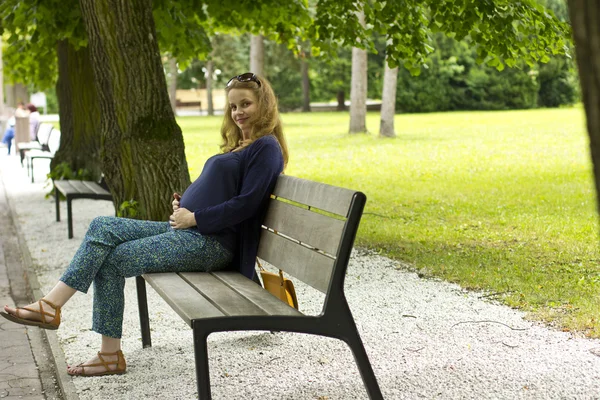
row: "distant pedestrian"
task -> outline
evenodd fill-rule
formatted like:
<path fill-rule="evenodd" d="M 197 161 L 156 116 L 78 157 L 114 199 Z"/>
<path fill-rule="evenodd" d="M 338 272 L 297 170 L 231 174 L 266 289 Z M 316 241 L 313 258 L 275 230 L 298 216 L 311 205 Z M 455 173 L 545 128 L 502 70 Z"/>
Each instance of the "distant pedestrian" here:
<path fill-rule="evenodd" d="M 16 118 L 12 117 L 8 119 L 7 124 L 7 128 L 4 133 L 4 135 L 2 139 L 2 143 L 8 148 L 8 153 L 10 156 L 11 152 L 12 142 L 14 138 L 15 134 L 15 119 Z"/>
<path fill-rule="evenodd" d="M 26 107 L 29 112 L 29 125 L 30 141 L 37 141 L 37 133 L 39 128 L 40 122 L 40 114 L 36 106 L 29 102 Z"/>

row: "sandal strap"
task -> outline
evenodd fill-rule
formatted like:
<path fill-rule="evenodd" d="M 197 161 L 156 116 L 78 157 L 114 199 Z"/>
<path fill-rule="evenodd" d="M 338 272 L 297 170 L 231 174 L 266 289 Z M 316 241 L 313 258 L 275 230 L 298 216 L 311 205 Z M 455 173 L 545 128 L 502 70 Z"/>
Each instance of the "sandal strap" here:
<path fill-rule="evenodd" d="M 97 354 L 100 361 L 99 363 L 87 364 L 80 364 L 76 367 L 82 368 L 82 373 L 85 374 L 85 367 L 93 367 L 104 366 L 106 371 L 112 371 L 108 365 L 116 365 L 117 369 L 122 357 L 122 353 L 123 352 L 119 351 L 111 353 L 104 353 L 98 352 Z M 117 360 L 113 361 L 108 361 L 104 360 L 103 356 L 117 356 Z"/>
<path fill-rule="evenodd" d="M 60 307 L 42 298 L 38 301 L 39 309 L 40 310 L 36 310 L 29 307 L 24 307 L 16 308 L 16 316 L 19 318 L 23 318 L 19 314 L 20 310 L 23 310 L 39 314 L 41 322 L 46 323 L 46 317 L 52 318 L 50 321 L 54 320 L 57 316 L 60 311 Z M 54 314 L 51 313 L 43 309 L 42 302 L 46 303 L 53 308 Z"/>

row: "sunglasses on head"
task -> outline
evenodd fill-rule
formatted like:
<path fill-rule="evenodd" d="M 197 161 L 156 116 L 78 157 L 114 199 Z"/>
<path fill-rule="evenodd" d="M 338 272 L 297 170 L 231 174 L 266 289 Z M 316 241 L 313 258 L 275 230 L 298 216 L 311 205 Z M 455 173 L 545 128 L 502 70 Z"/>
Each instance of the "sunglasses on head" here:
<path fill-rule="evenodd" d="M 254 73 L 249 72 L 239 75 L 235 76 L 230 79 L 226 85 L 226 87 L 229 87 L 232 82 L 232 81 L 236 80 L 240 82 L 248 82 L 252 81 L 256 83 L 260 87 L 261 87 L 261 83 Z"/>

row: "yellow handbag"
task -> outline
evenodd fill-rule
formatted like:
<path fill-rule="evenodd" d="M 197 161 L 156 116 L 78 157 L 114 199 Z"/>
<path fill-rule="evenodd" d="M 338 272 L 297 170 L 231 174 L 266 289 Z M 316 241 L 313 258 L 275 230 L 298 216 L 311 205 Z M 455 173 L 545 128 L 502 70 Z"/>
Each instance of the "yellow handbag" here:
<path fill-rule="evenodd" d="M 283 271 L 279 269 L 279 274 L 265 270 L 257 259 L 256 260 L 260 270 L 260 274 L 263 282 L 264 288 L 270 293 L 293 308 L 298 309 L 298 304 L 295 289 L 292 281 L 283 276 Z"/>

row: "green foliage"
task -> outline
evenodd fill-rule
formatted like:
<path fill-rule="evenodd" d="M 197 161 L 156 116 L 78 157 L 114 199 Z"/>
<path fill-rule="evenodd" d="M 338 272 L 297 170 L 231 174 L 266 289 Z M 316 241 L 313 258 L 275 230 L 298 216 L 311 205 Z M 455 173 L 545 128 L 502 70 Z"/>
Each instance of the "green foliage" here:
<path fill-rule="evenodd" d="M 536 71 L 523 68 L 499 71 L 493 66 L 476 64 L 477 52 L 470 45 L 468 41 L 458 42 L 438 34 L 434 41 L 438 50 L 428 57 L 427 63 L 428 67 L 419 77 L 411 77 L 407 71 L 400 71 L 398 80 L 397 101 L 397 109 L 406 112 L 424 112 L 458 110 L 494 110 L 532 108 L 537 106 L 537 96 L 539 85 L 536 79 Z"/>
<path fill-rule="evenodd" d="M 91 172 L 85 169 L 78 169 L 77 171 L 73 171 L 69 164 L 65 162 L 63 162 L 56 165 L 47 175 L 47 179 L 51 180 L 92 180 L 93 178 Z"/>
<path fill-rule="evenodd" d="M 344 0 L 320 0 L 317 7 L 316 20 L 309 30 L 312 43 L 331 56 L 339 46 L 356 46 L 375 51 L 373 32 L 386 38 L 386 52 L 390 67 L 402 65 L 414 75 L 419 75 L 428 55 L 433 52 L 432 33 L 441 32 L 461 40 L 467 37 L 476 47 L 478 63 L 485 63 L 502 71 L 505 66 L 514 67 L 520 60 L 531 67 L 538 62 L 547 62 L 549 54 L 569 54 L 570 28 L 568 24 L 559 20 L 552 11 L 532 0 L 513 1 L 509 0 L 463 0 L 391 1 L 379 2 Z M 357 14 L 362 11 L 365 16 L 365 25 L 360 25 Z"/>
<path fill-rule="evenodd" d="M 580 98 L 579 89 L 579 83 L 577 73 L 574 69 L 573 61 L 557 58 L 552 58 L 550 62 L 540 66 L 537 79 L 540 85 L 538 101 L 539 105 L 543 107 L 557 107 L 563 105 L 575 103 Z"/>
<path fill-rule="evenodd" d="M 588 139 L 581 107 L 564 109 L 395 115 L 395 127 L 402 127 L 396 140 L 379 139 L 373 135 L 347 135 L 348 113 L 281 114 L 291 154 L 286 174 L 364 191 L 368 198 L 357 239 L 357 245 L 370 248 L 409 264 L 422 275 L 438 277 L 458 283 L 467 288 L 486 290 L 489 295 L 566 329 L 578 330 L 594 337 L 600 337 L 600 311 L 598 307 L 600 267 L 599 228 Z M 178 118 L 184 137 L 192 177 L 199 174 L 206 159 L 218 151 L 220 117 Z M 367 113 L 367 125 L 377 126 L 379 113 Z"/>
<path fill-rule="evenodd" d="M 138 202 L 132 199 L 131 200 L 127 200 L 121 203 L 118 209 L 117 214 L 118 217 L 129 218 L 136 218 L 140 213 L 140 206 Z"/>

